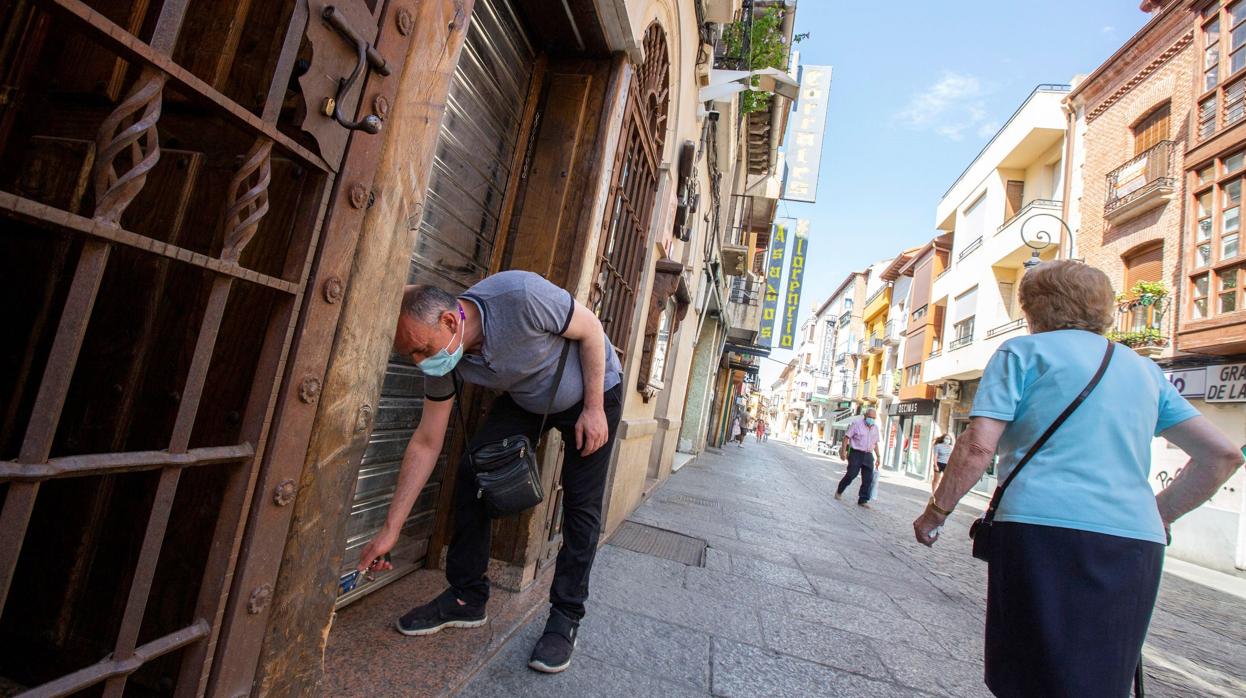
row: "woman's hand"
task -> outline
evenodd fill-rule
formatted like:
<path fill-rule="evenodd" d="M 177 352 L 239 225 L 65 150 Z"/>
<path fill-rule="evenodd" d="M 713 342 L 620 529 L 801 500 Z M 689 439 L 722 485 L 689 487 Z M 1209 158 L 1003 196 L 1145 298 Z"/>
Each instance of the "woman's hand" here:
<path fill-rule="evenodd" d="M 924 511 L 913 523 L 913 527 L 916 539 L 921 544 L 931 547 L 935 543 L 947 517 L 936 512 L 928 505 Z"/>

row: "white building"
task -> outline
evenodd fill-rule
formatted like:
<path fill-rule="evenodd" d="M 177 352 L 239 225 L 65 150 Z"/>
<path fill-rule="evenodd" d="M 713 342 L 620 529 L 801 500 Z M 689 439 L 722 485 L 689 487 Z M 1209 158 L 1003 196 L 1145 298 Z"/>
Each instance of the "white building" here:
<path fill-rule="evenodd" d="M 968 413 L 980 376 L 992 353 L 1008 338 L 1027 331 L 1016 293 L 1025 262 L 1037 253 L 1042 260 L 1054 259 L 1064 231 L 1059 220 L 1064 173 L 1066 117 L 1061 102 L 1069 87 L 1044 85 L 1037 87 L 949 189 L 937 206 L 936 228 L 954 234 L 950 265 L 933 283 L 930 306 L 944 318 L 924 370 L 927 383 L 938 385 L 941 402 L 937 421 L 943 429 L 957 435 L 968 425 Z M 993 469 L 977 488 L 987 492 L 994 486 Z M 1042 249 L 1036 252 L 1025 242 Z"/>

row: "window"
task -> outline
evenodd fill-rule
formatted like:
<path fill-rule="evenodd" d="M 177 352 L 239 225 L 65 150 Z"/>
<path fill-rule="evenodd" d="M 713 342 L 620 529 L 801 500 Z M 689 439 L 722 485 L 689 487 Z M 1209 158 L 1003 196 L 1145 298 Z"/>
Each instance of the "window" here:
<path fill-rule="evenodd" d="M 1150 149 L 1162 141 L 1168 140 L 1169 134 L 1170 110 L 1170 103 L 1166 103 L 1152 111 L 1135 125 L 1133 129 L 1134 137 L 1134 154 L 1138 155 Z"/>
<path fill-rule="evenodd" d="M 921 380 L 921 374 L 922 364 L 918 364 L 907 367 L 905 375 L 905 386 L 914 386 L 920 384 Z"/>
<path fill-rule="evenodd" d="M 1207 299 L 1209 287 L 1209 273 L 1204 273 L 1193 278 L 1192 283 L 1192 315 L 1194 319 L 1202 319 L 1208 317 L 1207 310 Z"/>
<path fill-rule="evenodd" d="M 1232 267 L 1218 273 L 1218 312 L 1222 314 L 1232 312 L 1242 308 L 1241 296 L 1242 288 L 1242 267 Z"/>
<path fill-rule="evenodd" d="M 1233 80 L 1246 69 L 1246 0 L 1238 0 L 1230 3 L 1214 3 L 1205 10 L 1201 35 L 1202 77 L 1199 82 L 1203 95 L 1199 101 L 1198 118 L 1199 139 L 1207 139 L 1219 129 L 1227 128 L 1246 119 L 1246 78 Z"/>
<path fill-rule="evenodd" d="M 1125 268 L 1125 279 L 1124 288 L 1127 294 L 1138 282 L 1154 282 L 1162 280 L 1163 245 L 1151 245 L 1144 249 L 1126 255 L 1123 260 Z"/>
<path fill-rule="evenodd" d="M 622 127 L 615 156 L 616 163 L 609 191 L 592 292 L 592 308 L 601 320 L 607 335 L 615 347 L 622 348 L 628 346 L 633 310 L 637 304 L 646 252 L 645 246 L 658 186 L 658 167 L 666 133 L 665 122 L 669 100 L 669 66 L 664 29 L 654 21 L 644 35 L 644 64 L 636 68 L 635 75 L 629 86 Z"/>

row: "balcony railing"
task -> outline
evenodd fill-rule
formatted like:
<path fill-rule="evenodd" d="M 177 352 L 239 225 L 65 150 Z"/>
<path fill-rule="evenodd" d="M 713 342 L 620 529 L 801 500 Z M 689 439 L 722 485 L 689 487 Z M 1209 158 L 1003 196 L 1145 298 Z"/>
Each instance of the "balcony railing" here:
<path fill-rule="evenodd" d="M 939 357 L 943 351 L 939 348 L 934 348 L 929 354 L 927 358 L 932 359 Z"/>
<path fill-rule="evenodd" d="M 872 354 L 883 350 L 885 345 L 883 339 L 876 335 L 872 335 L 868 340 L 865 340 L 865 350 Z"/>
<path fill-rule="evenodd" d="M 989 330 L 986 334 L 987 339 L 1007 334 L 1016 330 L 1027 327 L 1026 319 L 1022 318 Z"/>
<path fill-rule="evenodd" d="M 1022 219 L 1031 212 L 1036 209 L 1058 209 L 1062 207 L 1062 201 L 1058 200 L 1042 199 L 1036 199 L 1025 205 L 1022 209 L 1007 220 L 997 228 L 997 235 L 1003 231 L 1014 222 Z"/>
<path fill-rule="evenodd" d="M 841 315 L 838 321 L 838 324 L 841 328 L 849 323 L 851 319 L 851 314 L 846 312 L 842 315 Z"/>
<path fill-rule="evenodd" d="M 889 288 L 889 285 L 884 285 L 868 297 L 865 303 L 866 306 L 868 306 L 874 302 L 878 298 Z"/>
<path fill-rule="evenodd" d="M 1111 340 L 1123 343 L 1144 355 L 1151 356 L 1158 355 L 1169 343 L 1169 338 L 1163 333 L 1162 326 L 1163 314 L 1167 305 L 1163 300 L 1146 302 L 1136 299 L 1123 302 L 1118 308 L 1119 318 L 1115 329 L 1107 334 Z"/>
<path fill-rule="evenodd" d="M 958 261 L 962 261 L 971 254 L 983 245 L 983 237 L 979 236 L 965 247 L 958 255 Z"/>
<path fill-rule="evenodd" d="M 1107 183 L 1107 195 L 1104 211 L 1105 217 L 1120 217 L 1128 212 L 1139 213 L 1166 202 L 1175 189 L 1177 181 L 1173 163 L 1174 141 L 1162 141 L 1133 158 L 1106 175 Z"/>
<path fill-rule="evenodd" d="M 893 346 L 898 345 L 900 337 L 898 330 L 898 323 L 893 320 L 887 322 L 884 329 L 883 342 Z"/>
<path fill-rule="evenodd" d="M 873 381 L 871 380 L 866 380 L 862 385 L 862 389 L 861 396 L 866 397 L 872 395 Z"/>
<path fill-rule="evenodd" d="M 968 334 L 951 341 L 948 345 L 948 351 L 953 351 L 963 347 L 967 346 L 973 342 L 973 334 Z"/>

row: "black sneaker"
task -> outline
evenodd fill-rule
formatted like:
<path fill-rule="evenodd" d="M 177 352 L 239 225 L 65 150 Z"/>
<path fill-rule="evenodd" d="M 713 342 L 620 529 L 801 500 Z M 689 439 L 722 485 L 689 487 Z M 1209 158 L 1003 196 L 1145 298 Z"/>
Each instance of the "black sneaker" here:
<path fill-rule="evenodd" d="M 552 612 L 547 622 L 544 633 L 535 645 L 528 664 L 531 669 L 544 673 L 559 673 L 569 668 L 579 625 L 557 612 Z"/>
<path fill-rule="evenodd" d="M 410 636 L 422 636 L 434 634 L 447 627 L 460 628 L 473 628 L 483 626 L 487 621 L 486 608 L 459 604 L 453 589 L 447 589 L 431 601 L 410 611 L 396 620 L 396 628 L 400 633 Z"/>

